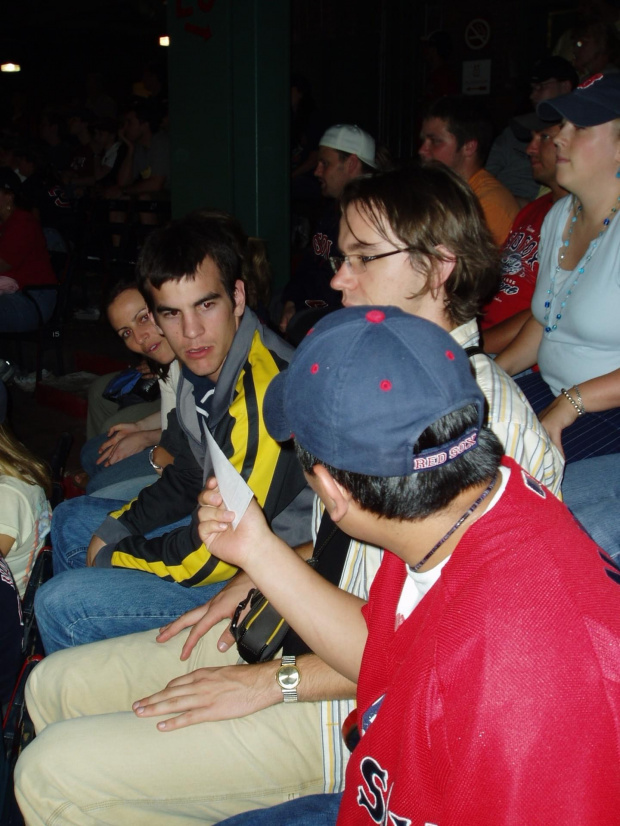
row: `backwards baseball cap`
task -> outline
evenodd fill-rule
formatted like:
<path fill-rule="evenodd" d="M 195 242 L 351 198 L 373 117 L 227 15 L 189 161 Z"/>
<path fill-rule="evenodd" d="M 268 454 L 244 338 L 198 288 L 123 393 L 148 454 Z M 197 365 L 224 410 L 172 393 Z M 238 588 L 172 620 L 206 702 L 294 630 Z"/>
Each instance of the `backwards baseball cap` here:
<path fill-rule="evenodd" d="M 353 307 L 339 310 L 323 318 L 308 334 L 295 353 L 288 368 L 273 379 L 267 390 L 264 403 L 264 416 L 267 429 L 275 440 L 284 441 L 294 436 L 300 445 L 322 461 L 339 469 L 371 476 L 402 477 L 447 463 L 476 446 L 483 421 L 485 400 L 473 376 L 467 356 L 451 336 L 437 325 L 393 307 Z M 472 404 L 478 409 L 478 424 L 446 444 L 414 453 L 414 446 L 425 429 L 444 416 Z"/>
<path fill-rule="evenodd" d="M 578 74 L 570 62 L 563 57 L 552 55 L 539 60 L 534 66 L 530 77 L 531 83 L 540 83 L 552 79 L 560 81 L 570 81 L 573 87 L 577 86 L 578 82 Z"/>
<path fill-rule="evenodd" d="M 602 74 L 598 73 L 584 81 L 571 92 L 552 99 L 540 102 L 537 107 L 537 115 L 546 120 L 559 116 L 581 127 L 593 126 L 608 122 L 620 117 L 620 73 Z"/>
<path fill-rule="evenodd" d="M 351 154 L 355 154 L 362 162 L 373 168 L 378 168 L 375 159 L 375 140 L 366 132 L 356 125 L 339 124 L 331 127 L 326 131 L 319 141 L 320 145 Z"/>

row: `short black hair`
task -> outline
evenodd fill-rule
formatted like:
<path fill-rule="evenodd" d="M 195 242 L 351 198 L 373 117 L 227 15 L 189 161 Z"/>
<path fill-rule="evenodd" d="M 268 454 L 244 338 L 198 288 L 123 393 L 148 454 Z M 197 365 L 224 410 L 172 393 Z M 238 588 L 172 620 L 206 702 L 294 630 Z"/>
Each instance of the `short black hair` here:
<path fill-rule="evenodd" d="M 462 148 L 465 143 L 471 140 L 477 140 L 477 156 L 480 163 L 484 166 L 490 151 L 494 133 L 493 125 L 487 112 L 481 105 L 470 97 L 462 96 L 443 96 L 430 105 L 425 114 L 424 119 L 436 117 L 446 122 L 448 131 L 456 138 L 458 150 Z"/>
<path fill-rule="evenodd" d="M 151 310 L 153 310 L 151 287 L 157 288 L 167 281 L 188 278 L 192 279 L 205 258 L 210 258 L 216 265 L 226 294 L 235 306 L 235 282 L 243 279 L 242 261 L 240 255 L 231 242 L 230 237 L 219 216 L 204 214 L 196 210 L 185 217 L 173 221 L 164 227 L 153 231 L 146 239 L 137 262 L 136 273 L 138 287 L 144 295 Z"/>
<path fill-rule="evenodd" d="M 444 509 L 459 495 L 467 489 L 491 480 L 497 473 L 504 451 L 496 435 L 485 426 L 479 433 L 478 445 L 447 464 L 403 477 L 374 477 L 335 468 L 307 451 L 299 443 L 295 443 L 296 453 L 304 471 L 311 474 L 315 465 L 323 465 L 336 482 L 347 490 L 362 509 L 388 519 L 415 520 L 424 518 Z M 414 447 L 414 453 L 418 453 L 425 449 L 441 445 L 464 434 L 469 428 L 478 426 L 478 410 L 473 404 L 440 418 L 423 432 Z"/>
<path fill-rule="evenodd" d="M 158 102 L 143 98 L 138 98 L 129 102 L 124 108 L 124 115 L 130 112 L 134 112 L 138 121 L 148 123 L 151 130 L 154 133 L 158 131 L 161 125 L 164 116 L 164 112 L 162 106 Z"/>

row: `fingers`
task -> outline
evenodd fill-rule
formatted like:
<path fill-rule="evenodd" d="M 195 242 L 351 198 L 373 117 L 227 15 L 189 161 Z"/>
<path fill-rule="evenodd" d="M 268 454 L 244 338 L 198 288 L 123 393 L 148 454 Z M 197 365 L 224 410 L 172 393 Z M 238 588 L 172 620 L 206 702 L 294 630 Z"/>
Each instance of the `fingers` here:
<path fill-rule="evenodd" d="M 157 642 L 165 642 L 175 636 L 181 631 L 198 623 L 210 606 L 210 601 L 204 605 L 187 611 L 174 621 L 162 627 L 157 637 Z"/>

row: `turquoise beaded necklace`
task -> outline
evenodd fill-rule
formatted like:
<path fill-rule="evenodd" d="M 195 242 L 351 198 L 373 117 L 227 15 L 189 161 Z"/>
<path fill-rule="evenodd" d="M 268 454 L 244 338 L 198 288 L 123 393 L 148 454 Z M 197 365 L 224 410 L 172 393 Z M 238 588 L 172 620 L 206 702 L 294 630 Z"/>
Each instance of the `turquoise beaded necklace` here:
<path fill-rule="evenodd" d="M 566 240 L 563 242 L 557 265 L 551 277 L 546 299 L 544 303 L 545 310 L 544 319 L 544 333 L 549 334 L 557 329 L 567 303 L 581 276 L 584 272 L 598 245 L 601 238 L 607 230 L 620 205 L 620 195 L 615 205 L 611 208 L 609 216 L 604 219 L 603 227 L 596 237 L 589 246 L 587 254 L 584 260 L 573 272 L 574 276 L 560 304 L 559 309 L 551 324 L 551 306 L 555 293 L 555 287 L 556 277 L 561 268 L 577 219 L 583 208 L 581 204 L 574 201 L 574 215 L 572 216 Z"/>

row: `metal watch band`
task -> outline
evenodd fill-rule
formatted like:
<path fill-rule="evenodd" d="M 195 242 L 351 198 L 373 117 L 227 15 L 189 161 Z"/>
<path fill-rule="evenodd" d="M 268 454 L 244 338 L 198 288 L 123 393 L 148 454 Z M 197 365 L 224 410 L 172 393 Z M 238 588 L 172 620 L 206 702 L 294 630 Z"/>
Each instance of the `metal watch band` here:
<path fill-rule="evenodd" d="M 150 450 L 148 454 L 148 459 L 150 464 L 153 469 L 158 470 L 162 470 L 162 467 L 155 463 L 154 458 L 154 451 L 160 445 L 154 445 Z"/>
<path fill-rule="evenodd" d="M 276 679 L 282 691 L 284 703 L 298 702 L 297 688 L 301 680 L 301 676 L 296 666 L 296 657 L 293 655 L 282 656 L 281 665 L 276 674 Z"/>

